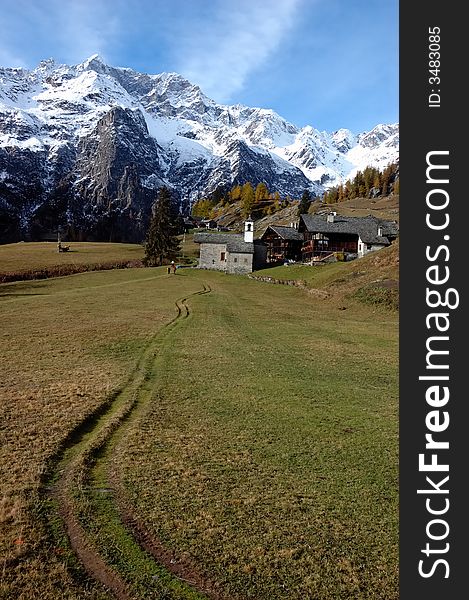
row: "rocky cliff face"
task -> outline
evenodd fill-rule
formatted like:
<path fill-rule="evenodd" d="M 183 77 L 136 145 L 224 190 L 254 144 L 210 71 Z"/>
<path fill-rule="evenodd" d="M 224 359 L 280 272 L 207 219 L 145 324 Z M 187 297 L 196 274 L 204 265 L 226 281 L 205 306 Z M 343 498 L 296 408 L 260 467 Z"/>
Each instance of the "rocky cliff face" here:
<path fill-rule="evenodd" d="M 134 110 L 117 106 L 112 108 L 101 117 L 92 131 L 78 140 L 76 159 L 69 177 L 68 193 L 74 207 L 67 216 L 68 221 L 74 228 L 75 232 L 82 231 L 89 232 L 99 239 L 125 239 L 131 241 L 140 241 L 144 236 L 154 196 L 154 190 L 166 184 L 160 173 L 158 145 L 155 139 L 149 135 L 145 120 L 140 110 Z"/>
<path fill-rule="evenodd" d="M 254 184 L 262 182 L 283 196 L 299 197 L 306 188 L 317 194 L 369 165 L 382 167 L 398 158 L 398 125 L 381 125 L 357 136 L 345 129 L 329 134 L 310 127 L 299 129 L 272 111 L 239 105 L 221 106 L 205 96 L 199 88 L 175 73 L 149 75 L 107 65 L 96 55 L 79 65 L 67 66 L 44 60 L 34 71 L 0 68 L 0 242 L 39 237 L 46 231 L 68 229 L 70 235 L 80 239 L 140 241 L 143 237 L 157 189 L 165 184 L 172 190 L 175 201 L 183 211 L 188 210 L 191 202 L 221 185 L 228 186 L 249 180 Z"/>

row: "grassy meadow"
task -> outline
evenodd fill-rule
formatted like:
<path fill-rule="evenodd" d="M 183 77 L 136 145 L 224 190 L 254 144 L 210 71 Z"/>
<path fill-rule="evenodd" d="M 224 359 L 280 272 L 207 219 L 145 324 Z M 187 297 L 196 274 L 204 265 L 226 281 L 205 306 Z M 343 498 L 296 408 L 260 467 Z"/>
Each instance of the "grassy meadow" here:
<path fill-rule="evenodd" d="M 390 247 L 371 253 L 360 259 L 348 262 L 339 262 L 312 266 L 299 264 L 283 265 L 256 271 L 254 275 L 259 278 L 270 278 L 280 281 L 294 281 L 313 293 L 319 291 L 319 297 L 324 297 L 328 295 L 346 300 L 353 298 L 368 305 L 386 307 L 392 310 L 397 310 L 399 306 L 399 243 L 397 239 Z"/>
<path fill-rule="evenodd" d="M 65 243 L 71 247 L 68 252 L 58 252 L 56 242 L 20 242 L 11 244 L 0 245 L 0 273 L 8 273 L 29 271 L 65 265 L 90 265 L 108 263 L 119 261 L 128 261 L 141 260 L 144 255 L 143 246 L 136 244 L 106 243 L 76 242 Z"/>
<path fill-rule="evenodd" d="M 2 563 L 0 598 L 110 598 L 105 588 L 74 567 L 67 542 L 50 531 L 50 506 L 44 499 L 45 473 L 65 471 L 67 448 L 78 456 L 86 439 L 74 442 L 70 432 L 102 406 L 110 407 L 89 421 L 89 437 L 102 433 L 105 443 L 100 445 L 70 496 L 89 543 L 126 584 L 129 598 L 340 599 L 398 599 L 397 380 L 397 314 L 380 306 L 370 306 L 342 296 L 319 299 L 295 287 L 268 284 L 241 277 L 188 269 L 167 276 L 165 268 L 142 268 L 78 274 L 63 278 L 0 284 L 1 393 Z M 121 524 L 126 514 L 159 545 L 161 560 L 180 568 L 173 577 L 162 571 Z M 127 402 L 125 394 L 134 398 L 127 414 L 106 434 L 106 425 L 118 412 L 117 402 Z M 349 265 L 333 265 L 335 282 Z"/>

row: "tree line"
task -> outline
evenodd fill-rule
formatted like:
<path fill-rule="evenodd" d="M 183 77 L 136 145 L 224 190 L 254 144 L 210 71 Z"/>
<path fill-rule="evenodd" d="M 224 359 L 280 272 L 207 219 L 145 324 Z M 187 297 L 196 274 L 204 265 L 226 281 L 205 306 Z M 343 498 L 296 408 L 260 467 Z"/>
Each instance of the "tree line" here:
<path fill-rule="evenodd" d="M 341 184 L 326 191 L 322 198 L 323 203 L 331 204 L 353 199 L 358 198 L 368 198 L 383 197 L 392 193 L 396 195 L 399 194 L 399 167 L 398 163 L 392 163 L 380 172 L 377 168 L 372 167 L 368 167 L 362 171 L 358 171 L 354 177 L 343 184 Z"/>
<path fill-rule="evenodd" d="M 307 213 L 312 201 L 321 201 L 328 204 L 336 203 L 361 197 L 366 198 L 384 197 L 392 193 L 396 195 L 399 194 L 399 163 L 392 163 L 381 171 L 374 167 L 368 167 L 362 171 L 358 171 L 354 177 L 344 183 L 329 189 L 321 197 L 313 196 L 309 190 L 304 191 L 301 199 L 288 196 L 282 198 L 278 191 L 271 192 L 265 183 L 259 183 L 255 188 L 249 180 L 243 184 L 237 184 L 228 189 L 220 185 L 213 193 L 199 199 L 193 204 L 192 211 L 193 216 L 205 218 L 216 218 L 223 213 L 225 208 L 236 203 L 241 204 L 242 217 L 246 218 L 250 214 L 259 218 L 263 216 L 273 214 L 286 207 L 295 201 L 299 201 L 298 215 Z"/>
<path fill-rule="evenodd" d="M 212 193 L 196 201 L 192 208 L 192 215 L 204 218 L 215 218 L 222 214 L 228 206 L 238 203 L 241 205 L 241 214 L 244 219 L 251 215 L 259 218 L 266 215 L 271 215 L 288 206 L 297 199 L 287 196 L 282 198 L 278 191 L 270 191 L 264 182 L 259 183 L 255 188 L 249 180 L 243 184 L 235 184 L 229 189 L 220 186 Z M 313 199 L 310 192 L 306 190 L 310 203 Z"/>

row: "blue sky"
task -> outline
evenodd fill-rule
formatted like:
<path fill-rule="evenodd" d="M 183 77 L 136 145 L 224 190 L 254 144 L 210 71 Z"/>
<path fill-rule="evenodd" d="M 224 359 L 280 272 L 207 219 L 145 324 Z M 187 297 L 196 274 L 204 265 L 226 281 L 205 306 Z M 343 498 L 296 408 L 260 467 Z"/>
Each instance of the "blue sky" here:
<path fill-rule="evenodd" d="M 149 73 L 177 71 L 198 85 L 210 97 L 219 102 L 233 104 L 239 103 L 273 109 L 298 126 L 311 125 L 321 130 L 333 131 L 344 126 L 356 133 L 370 129 L 378 123 L 398 122 L 398 0 L 0 0 L 0 65 L 34 68 L 40 60 L 53 57 L 59 63 L 76 64 L 97 52 L 112 66 L 123 66 Z"/>

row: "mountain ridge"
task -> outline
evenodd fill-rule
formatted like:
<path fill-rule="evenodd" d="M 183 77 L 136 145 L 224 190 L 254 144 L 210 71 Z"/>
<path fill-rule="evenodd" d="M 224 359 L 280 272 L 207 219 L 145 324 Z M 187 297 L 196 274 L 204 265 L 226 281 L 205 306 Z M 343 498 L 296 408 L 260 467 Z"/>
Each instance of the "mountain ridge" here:
<path fill-rule="evenodd" d="M 110 67 L 96 54 L 76 66 L 59 65 L 52 59 L 42 61 L 34 70 L 0 68 L 0 240 L 7 241 L 27 235 L 36 236 L 47 228 L 67 225 L 77 236 L 138 240 L 142 239 L 157 187 L 168 185 L 182 211 L 187 212 L 192 201 L 222 186 L 226 187 L 249 180 L 255 185 L 262 182 L 283 196 L 299 197 L 305 188 L 317 195 L 368 166 L 384 167 L 398 158 L 399 133 L 397 124 L 381 124 L 369 131 L 356 135 L 344 128 L 330 134 L 308 126 L 299 128 L 270 109 L 217 103 L 206 96 L 201 89 L 177 73 L 145 74 L 126 67 Z"/>

